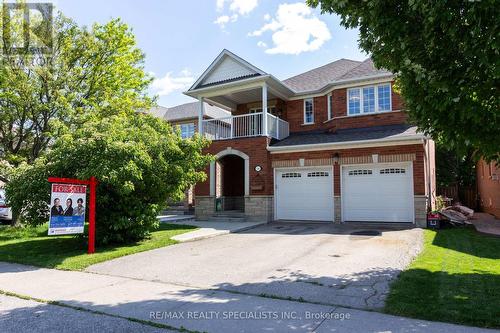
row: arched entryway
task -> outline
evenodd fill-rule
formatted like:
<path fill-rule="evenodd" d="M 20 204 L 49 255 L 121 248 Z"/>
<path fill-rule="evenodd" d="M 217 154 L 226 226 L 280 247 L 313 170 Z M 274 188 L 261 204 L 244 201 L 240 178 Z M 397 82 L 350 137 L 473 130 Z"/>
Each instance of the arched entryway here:
<path fill-rule="evenodd" d="M 210 179 L 211 195 L 215 195 L 216 199 L 216 211 L 239 211 L 244 212 L 245 208 L 245 196 L 248 195 L 249 187 L 249 179 L 248 181 L 249 172 L 248 168 L 249 164 L 249 157 L 242 152 L 231 148 L 227 148 L 217 154 L 217 160 L 212 164 Z"/>

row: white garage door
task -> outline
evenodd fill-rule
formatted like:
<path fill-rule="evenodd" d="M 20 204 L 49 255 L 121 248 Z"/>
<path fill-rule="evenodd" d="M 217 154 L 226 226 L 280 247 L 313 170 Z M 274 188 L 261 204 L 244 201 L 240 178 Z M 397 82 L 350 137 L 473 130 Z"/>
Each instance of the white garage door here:
<path fill-rule="evenodd" d="M 382 164 L 370 165 L 348 166 L 342 168 L 342 195 L 343 221 L 349 221 L 395 222 L 414 222 L 413 201 L 413 194 L 412 169 L 410 163 L 400 163 L 398 164 Z"/>
<path fill-rule="evenodd" d="M 309 169 L 294 169 L 280 170 L 276 172 L 276 215 L 277 219 L 288 220 L 304 220 L 327 221 L 333 221 L 333 177 L 331 168 L 313 168 Z"/>

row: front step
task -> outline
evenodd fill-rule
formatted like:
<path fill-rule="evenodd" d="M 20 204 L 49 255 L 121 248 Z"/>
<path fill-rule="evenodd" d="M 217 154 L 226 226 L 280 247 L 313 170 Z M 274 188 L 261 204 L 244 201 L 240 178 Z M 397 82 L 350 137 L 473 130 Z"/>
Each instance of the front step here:
<path fill-rule="evenodd" d="M 207 221 L 228 222 L 246 222 L 247 220 L 245 213 L 241 211 L 233 210 L 235 211 L 223 211 L 215 213 L 207 219 L 209 220 Z"/>

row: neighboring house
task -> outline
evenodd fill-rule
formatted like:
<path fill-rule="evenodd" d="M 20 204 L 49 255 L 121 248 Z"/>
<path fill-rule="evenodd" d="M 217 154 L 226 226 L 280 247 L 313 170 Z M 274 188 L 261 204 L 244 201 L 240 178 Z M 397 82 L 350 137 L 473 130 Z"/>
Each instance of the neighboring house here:
<path fill-rule="evenodd" d="M 197 130 L 200 103 L 196 102 L 192 102 L 168 108 L 161 106 L 157 106 L 150 109 L 149 113 L 157 117 L 165 120 L 174 126 L 177 126 L 180 130 L 182 138 L 186 139 L 192 137 Z M 231 113 L 216 106 L 205 103 L 203 119 L 223 118 L 231 116 Z M 186 196 L 182 203 L 185 209 L 187 209 L 194 206 L 193 189 L 191 188 L 186 191 Z"/>
<path fill-rule="evenodd" d="M 488 163 L 483 160 L 480 160 L 477 165 L 477 186 L 481 210 L 491 214 L 500 219 L 500 168 L 493 162 Z"/>
<path fill-rule="evenodd" d="M 223 51 L 185 94 L 199 100 L 197 125 L 205 136 L 213 140 L 207 151 L 218 158 L 206 170 L 209 178 L 195 187 L 196 215 L 199 220 L 210 217 L 218 210 L 240 210 L 250 220 L 298 220 L 340 222 L 362 221 L 373 222 L 407 222 L 425 226 L 427 209 L 433 204 L 435 196 L 434 142 L 406 123 L 403 101 L 393 89 L 393 74 L 387 71 L 376 69 L 371 60 L 357 61 L 342 59 L 282 81 L 263 71 L 227 50 Z M 233 117 L 221 119 L 206 119 L 206 102 L 231 111 Z"/>

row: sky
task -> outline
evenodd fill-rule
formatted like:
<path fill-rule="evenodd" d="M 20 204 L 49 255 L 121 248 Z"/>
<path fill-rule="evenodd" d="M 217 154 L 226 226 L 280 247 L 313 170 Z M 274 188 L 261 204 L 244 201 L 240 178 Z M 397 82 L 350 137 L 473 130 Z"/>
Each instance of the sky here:
<path fill-rule="evenodd" d="M 55 0 L 54 5 L 65 15 L 75 20 L 78 24 L 89 26 L 95 22 L 104 23 L 113 18 L 120 18 L 131 27 L 137 39 L 139 48 L 146 54 L 145 70 L 153 74 L 155 78 L 150 90 L 152 95 L 158 95 L 158 104 L 167 107 L 193 101 L 193 99 L 183 94 L 224 48 L 236 54 L 262 70 L 282 80 L 341 58 L 363 60 L 368 57 L 357 46 L 358 30 L 345 30 L 340 24 L 340 18 L 330 14 L 321 15 L 319 10 L 307 7 L 304 1 L 284 0 L 103 0 Z"/>

